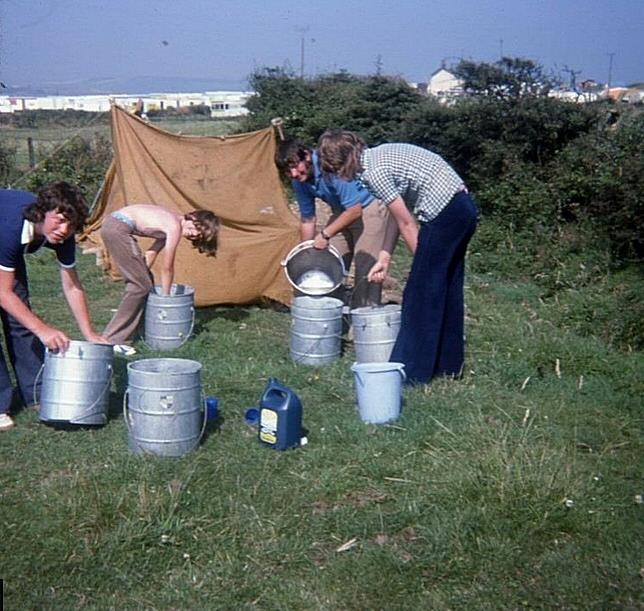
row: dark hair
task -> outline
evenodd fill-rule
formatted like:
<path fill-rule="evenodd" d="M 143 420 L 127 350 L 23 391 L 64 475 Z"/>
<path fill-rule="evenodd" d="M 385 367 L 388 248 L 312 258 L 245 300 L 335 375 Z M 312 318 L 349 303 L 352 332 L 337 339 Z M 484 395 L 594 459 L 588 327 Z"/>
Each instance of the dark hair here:
<path fill-rule="evenodd" d="M 279 142 L 275 154 L 275 162 L 281 174 L 287 176 L 291 167 L 306 159 L 307 154 L 312 150 L 299 140 L 290 138 Z"/>
<path fill-rule="evenodd" d="M 353 179 L 362 169 L 360 161 L 362 153 L 366 146 L 361 137 L 354 132 L 338 129 L 325 131 L 320 137 L 318 143 L 318 151 L 322 172 L 334 174 L 347 181 Z"/>
<path fill-rule="evenodd" d="M 207 210 L 196 210 L 184 215 L 185 219 L 193 222 L 200 233 L 198 237 L 190 240 L 194 248 L 198 249 L 199 252 L 208 256 L 215 256 L 218 248 L 218 239 L 220 224 L 219 218 L 211 211 Z"/>
<path fill-rule="evenodd" d="M 78 187 L 64 181 L 58 181 L 38 189 L 36 201 L 25 208 L 23 212 L 23 218 L 37 224 L 43 221 L 47 212 L 54 211 L 62 214 L 65 218 L 74 228 L 74 233 L 83 229 L 90 211 L 83 195 Z"/>

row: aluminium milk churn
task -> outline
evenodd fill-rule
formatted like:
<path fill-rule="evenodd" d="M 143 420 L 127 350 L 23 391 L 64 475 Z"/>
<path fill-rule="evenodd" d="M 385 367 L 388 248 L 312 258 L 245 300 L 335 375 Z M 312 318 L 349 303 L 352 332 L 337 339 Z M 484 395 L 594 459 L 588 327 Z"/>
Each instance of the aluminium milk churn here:
<path fill-rule="evenodd" d="M 299 398 L 291 389 L 275 378 L 270 378 L 259 401 L 259 415 L 258 438 L 261 443 L 278 450 L 285 450 L 300 445 L 302 436 L 302 406 Z"/>

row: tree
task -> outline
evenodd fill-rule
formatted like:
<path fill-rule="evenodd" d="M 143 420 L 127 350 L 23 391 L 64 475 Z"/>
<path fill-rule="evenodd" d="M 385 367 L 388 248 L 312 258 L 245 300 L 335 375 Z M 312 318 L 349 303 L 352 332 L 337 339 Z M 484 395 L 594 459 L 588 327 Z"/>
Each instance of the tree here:
<path fill-rule="evenodd" d="M 261 68 L 248 79 L 256 94 L 246 102 L 250 115 L 242 125 L 242 132 L 266 127 L 272 118 L 279 116 L 284 119 L 286 130 L 290 136 L 297 137 L 310 144 L 314 143 L 323 131 L 330 128 L 343 128 L 358 131 L 372 146 L 399 137 L 401 126 L 407 113 L 421 103 L 422 97 L 402 79 L 394 77 L 376 76 L 358 76 L 342 71 L 307 79 L 297 77 L 292 71 L 282 68 Z"/>
<path fill-rule="evenodd" d="M 455 75 L 463 81 L 463 90 L 470 95 L 486 96 L 506 100 L 514 100 L 525 97 L 546 97 L 556 81 L 546 75 L 543 68 L 532 60 L 520 58 L 503 57 L 502 59 L 492 64 L 483 62 L 474 62 L 470 60 L 461 60 L 454 69 Z"/>

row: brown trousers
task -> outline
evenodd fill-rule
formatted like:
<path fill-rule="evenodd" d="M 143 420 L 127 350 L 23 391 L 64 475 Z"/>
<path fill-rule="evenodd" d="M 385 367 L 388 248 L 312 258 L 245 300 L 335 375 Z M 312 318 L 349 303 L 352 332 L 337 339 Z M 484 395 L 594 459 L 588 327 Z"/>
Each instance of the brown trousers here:
<path fill-rule="evenodd" d="M 355 265 L 355 275 L 354 286 L 349 304 L 345 298 L 345 303 L 353 308 L 371 305 L 379 305 L 381 302 L 382 284 L 369 282 L 366 277 L 382 249 L 388 224 L 395 223 L 388 210 L 379 200 L 373 200 L 367 207 L 363 208 L 362 217 L 345 229 L 332 237 L 330 243 L 340 252 L 347 270 L 349 271 L 352 261 Z M 329 220 L 329 224 L 339 216 L 335 213 Z M 334 292 L 333 296 L 343 299 L 343 296 Z"/>
<path fill-rule="evenodd" d="M 118 267 L 125 282 L 125 294 L 116 312 L 102 334 L 111 344 L 121 344 L 132 338 L 137 330 L 144 312 L 147 297 L 154 285 L 153 277 L 145 262 L 144 256 L 130 226 L 126 223 L 111 216 L 107 216 L 104 220 L 101 230 L 101 238 L 112 259 Z"/>

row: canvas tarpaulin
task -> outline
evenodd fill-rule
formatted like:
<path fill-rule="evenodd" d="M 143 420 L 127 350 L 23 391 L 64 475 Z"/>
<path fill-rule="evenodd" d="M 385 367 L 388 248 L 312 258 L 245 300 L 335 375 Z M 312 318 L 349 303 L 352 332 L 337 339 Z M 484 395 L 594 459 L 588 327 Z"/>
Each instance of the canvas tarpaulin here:
<path fill-rule="evenodd" d="M 199 254 L 186 240 L 182 240 L 177 252 L 175 264 L 175 282 L 194 286 L 196 305 L 248 303 L 264 298 L 290 303 L 293 292 L 279 264 L 299 240 L 299 221 L 291 211 L 274 162 L 276 136 L 272 128 L 239 135 L 216 137 L 184 136 L 168 133 L 135 117 L 114 105 L 111 113 L 114 156 L 100 196 L 87 228 L 78 240 L 84 250 L 95 250 L 102 258 L 105 269 L 114 277 L 118 275 L 103 247 L 99 231 L 105 215 L 131 204 L 154 203 L 182 214 L 198 209 L 212 210 L 221 220 L 218 252 L 215 258 Z M 146 239 L 137 238 L 146 247 Z"/>

